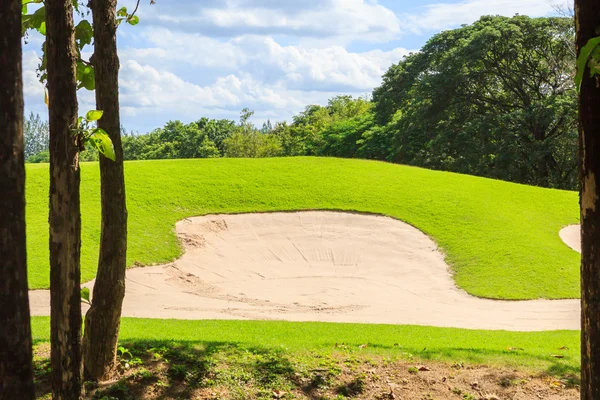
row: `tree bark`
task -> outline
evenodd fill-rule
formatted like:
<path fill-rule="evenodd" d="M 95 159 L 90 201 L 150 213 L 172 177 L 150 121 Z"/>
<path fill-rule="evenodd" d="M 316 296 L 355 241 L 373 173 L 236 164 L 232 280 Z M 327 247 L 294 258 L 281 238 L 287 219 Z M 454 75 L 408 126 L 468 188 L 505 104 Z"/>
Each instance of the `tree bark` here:
<path fill-rule="evenodd" d="M 101 242 L 97 276 L 93 291 L 92 304 L 86 315 L 84 342 L 84 372 L 87 379 L 108 379 L 115 368 L 118 336 L 122 304 L 125 292 L 125 280 L 127 237 L 127 217 L 123 161 L 120 127 L 118 81 L 119 61 L 117 53 L 116 32 L 116 0 L 96 0 L 92 2 L 94 37 L 94 50 L 93 63 L 95 68 L 97 109 L 105 112 L 97 125 L 108 133 L 114 146 L 116 158 L 114 162 L 100 155 L 102 220 L 101 231 Z"/>
<path fill-rule="evenodd" d="M 80 257 L 81 235 L 80 200 L 80 171 L 78 163 L 78 148 L 72 128 L 76 126 L 78 111 L 76 88 L 76 64 L 77 54 L 75 45 L 72 0 L 45 0 L 47 33 L 46 40 L 49 107 L 50 153 L 50 269 L 51 315 L 51 359 L 53 399 L 58 400 L 80 399 L 81 395 L 81 328 L 82 324 L 80 286 Z"/>
<path fill-rule="evenodd" d="M 1 0 L 0 5 L 0 93 L 0 266 L 0 400 L 23 399 L 34 399 L 32 360 L 32 344 L 27 279 L 25 217 L 25 183 L 23 129 L 24 110 L 22 74 L 21 23 L 21 0 Z"/>
<path fill-rule="evenodd" d="M 600 90 L 598 77 L 591 77 L 587 68 L 582 82 L 579 101 L 580 164 L 579 169 L 581 190 L 580 194 L 582 255 L 581 262 L 581 329 L 581 400 L 600 400 Z M 600 26 L 600 0 L 575 0 L 575 10 L 578 54 L 589 39 L 598 36 L 597 30 Z"/>

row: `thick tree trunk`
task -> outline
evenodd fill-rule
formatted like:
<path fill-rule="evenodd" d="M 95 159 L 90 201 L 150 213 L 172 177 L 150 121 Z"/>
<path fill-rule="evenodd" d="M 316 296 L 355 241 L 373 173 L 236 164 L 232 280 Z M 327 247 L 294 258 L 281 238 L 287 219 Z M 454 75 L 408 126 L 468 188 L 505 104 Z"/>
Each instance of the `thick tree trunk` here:
<path fill-rule="evenodd" d="M 26 400 L 34 398 L 32 359 L 32 345 L 27 280 L 25 229 L 25 178 L 23 144 L 23 101 L 21 31 L 21 0 L 1 0 L 0 6 L 0 95 L 0 298 L 0 399 L 5 400 L 20 399 Z"/>
<path fill-rule="evenodd" d="M 582 255 L 581 268 L 581 316 L 582 320 L 581 343 L 582 370 L 581 391 L 581 400 L 600 400 L 600 88 L 596 77 L 591 77 L 587 69 L 581 86 L 579 110 L 580 136 L 580 185 Z M 598 28 L 600 28 L 600 0 L 575 0 L 575 10 L 578 54 L 583 46 L 592 38 L 598 36 Z"/>
<path fill-rule="evenodd" d="M 50 156 L 50 266 L 51 316 L 51 358 L 53 399 L 58 400 L 79 399 L 81 395 L 81 329 L 82 323 L 80 289 L 80 256 L 81 238 L 80 199 L 80 172 L 78 162 L 78 148 L 72 129 L 77 124 L 78 108 L 76 89 L 76 51 L 74 37 L 72 0 L 46 0 L 46 21 L 47 33 L 46 42 L 49 104 Z"/>
<path fill-rule="evenodd" d="M 98 125 L 108 133 L 114 145 L 116 157 L 115 162 L 100 156 L 102 218 L 100 251 L 97 276 L 93 292 L 91 307 L 86 315 L 84 342 L 84 372 L 86 377 L 92 379 L 107 379 L 114 370 L 122 304 L 125 292 L 126 249 L 127 245 L 127 217 L 122 147 L 120 132 L 118 81 L 119 61 L 117 53 L 116 32 L 116 0 L 94 0 L 92 4 L 95 52 L 93 57 L 95 70 L 97 109 L 105 111 Z"/>

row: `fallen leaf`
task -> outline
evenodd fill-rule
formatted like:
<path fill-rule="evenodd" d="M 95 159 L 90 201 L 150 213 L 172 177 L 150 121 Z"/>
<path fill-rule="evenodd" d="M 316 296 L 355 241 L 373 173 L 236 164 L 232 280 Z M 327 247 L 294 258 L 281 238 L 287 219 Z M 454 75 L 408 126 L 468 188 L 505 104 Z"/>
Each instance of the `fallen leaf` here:
<path fill-rule="evenodd" d="M 366 344 L 362 344 L 358 347 L 361 349 L 366 348 L 368 347 L 368 343 Z"/>
<path fill-rule="evenodd" d="M 274 390 L 273 392 L 273 396 L 277 399 L 283 398 L 287 392 L 279 390 Z"/>
<path fill-rule="evenodd" d="M 429 368 L 425 366 L 421 366 L 417 369 L 420 371 L 431 371 L 430 368 Z"/>
<path fill-rule="evenodd" d="M 566 346 L 563 346 L 558 349 L 559 350 L 568 350 L 570 349 Z"/>
<path fill-rule="evenodd" d="M 564 355 L 552 354 L 551 357 L 558 358 L 564 358 Z"/>
<path fill-rule="evenodd" d="M 519 347 L 508 347 L 507 349 L 510 351 L 524 351 L 524 349 Z"/>

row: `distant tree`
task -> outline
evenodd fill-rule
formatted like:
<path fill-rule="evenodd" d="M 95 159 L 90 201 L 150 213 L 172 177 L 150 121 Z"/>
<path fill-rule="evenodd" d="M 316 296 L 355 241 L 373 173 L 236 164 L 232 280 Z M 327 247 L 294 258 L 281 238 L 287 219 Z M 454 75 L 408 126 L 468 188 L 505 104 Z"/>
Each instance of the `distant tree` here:
<path fill-rule="evenodd" d="M 29 163 L 49 163 L 50 161 L 50 154 L 48 150 L 38 153 L 33 155 L 28 158 L 27 158 L 26 162 Z"/>
<path fill-rule="evenodd" d="M 237 129 L 234 121 L 225 119 L 218 120 L 203 118 L 196 122 L 200 130 L 206 134 L 209 139 L 219 151 L 219 156 L 224 156 L 224 148 L 223 141 L 232 135 Z M 204 151 L 205 155 L 210 152 Z"/>
<path fill-rule="evenodd" d="M 71 0 L 45 0 L 46 50 L 49 110 L 50 148 L 50 278 L 51 306 L 51 375 L 53 398 L 64 400 L 79 400 L 81 396 L 81 327 L 80 262 L 81 232 L 80 203 L 80 172 L 78 158 L 79 147 L 78 136 L 73 134 L 72 129 L 77 125 L 78 113 L 76 69 L 78 52 L 75 43 L 75 33 L 73 17 L 73 4 Z"/>
<path fill-rule="evenodd" d="M 517 16 L 512 18 L 500 17 L 483 17 L 472 25 L 436 34 L 418 53 L 410 55 L 387 71 L 382 85 L 374 91 L 376 123 L 386 126 L 400 109 L 401 115 L 392 128 L 396 131 L 394 161 L 551 187 L 576 188 L 576 96 L 573 83 L 574 63 L 572 48 L 574 32 L 570 18 L 533 18 Z"/>
<path fill-rule="evenodd" d="M 25 120 L 24 127 L 24 150 L 26 159 L 36 154 L 49 150 L 49 131 L 48 122 L 43 120 L 42 119 L 39 114 L 30 113 L 29 117 Z"/>
<path fill-rule="evenodd" d="M 600 58 L 600 40 L 598 36 L 600 24 L 600 0 L 575 0 L 575 14 L 577 30 L 577 43 L 579 72 L 581 81 L 579 101 L 580 178 L 581 232 L 581 334 L 581 400 L 600 400 L 600 254 L 598 246 L 600 242 L 600 112 L 600 76 L 597 69 Z"/>
<path fill-rule="evenodd" d="M 283 152 L 282 147 L 280 142 L 276 136 L 271 134 L 263 134 L 258 131 L 253 132 L 245 132 L 247 133 L 238 132 L 234 134 L 229 138 L 224 141 L 225 151 L 225 157 L 257 158 L 282 156 Z"/>
<path fill-rule="evenodd" d="M 266 134 L 270 133 L 273 131 L 273 127 L 270 120 L 268 120 L 262 124 L 261 133 Z"/>
<path fill-rule="evenodd" d="M 271 133 L 273 135 L 277 137 L 279 142 L 281 145 L 282 155 L 289 156 L 301 156 L 313 153 L 313 144 L 311 139 L 315 133 L 311 126 L 303 125 L 288 124 L 285 121 L 276 123 Z"/>
<path fill-rule="evenodd" d="M 166 159 L 189 158 L 209 158 L 221 156 L 219 149 L 210 138 L 211 133 L 220 140 L 229 136 L 226 125 L 221 121 L 207 120 L 205 124 L 202 120 L 202 129 L 199 123 L 184 124 L 179 121 L 169 121 L 163 128 L 157 129 L 148 134 L 124 137 L 123 144 L 124 158 L 129 160 L 140 159 Z"/>
<path fill-rule="evenodd" d="M 23 94 L 21 32 L 21 14 L 22 2 L 18 0 L 4 0 L 0 4 L 0 94 L 0 264 L 0 400 L 31 400 L 35 398 L 33 379 L 32 354 L 32 344 L 27 277 L 25 217 L 25 178 L 23 132 Z"/>

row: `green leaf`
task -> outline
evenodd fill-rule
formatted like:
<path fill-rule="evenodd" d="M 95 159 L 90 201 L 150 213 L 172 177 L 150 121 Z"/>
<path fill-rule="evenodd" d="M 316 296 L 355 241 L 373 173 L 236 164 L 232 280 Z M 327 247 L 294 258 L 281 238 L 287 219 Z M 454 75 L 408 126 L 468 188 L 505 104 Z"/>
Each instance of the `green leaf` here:
<path fill-rule="evenodd" d="M 75 28 L 75 37 L 78 48 L 81 50 L 87 45 L 89 45 L 92 43 L 93 35 L 93 29 L 89 21 L 85 20 L 81 20 Z"/>
<path fill-rule="evenodd" d="M 89 288 L 82 288 L 81 291 L 81 299 L 88 303 L 89 305 L 90 301 L 90 292 Z"/>
<path fill-rule="evenodd" d="M 86 120 L 92 122 L 90 121 L 95 121 L 99 120 L 102 116 L 103 115 L 103 111 L 101 110 L 90 110 L 86 115 Z"/>
<path fill-rule="evenodd" d="M 46 34 L 46 24 L 47 23 L 43 22 L 42 23 L 38 29 L 38 32 L 43 35 L 45 36 Z"/>
<path fill-rule="evenodd" d="M 123 6 L 117 12 L 117 16 L 120 17 L 127 17 L 128 13 L 127 12 L 127 7 Z"/>
<path fill-rule="evenodd" d="M 30 24 L 31 28 L 35 29 L 39 31 L 39 30 L 43 23 L 45 25 L 45 7 L 41 7 L 32 14 L 31 15 Z M 45 31 L 45 26 L 44 28 Z"/>
<path fill-rule="evenodd" d="M 78 89 L 82 87 L 90 91 L 95 89 L 95 79 L 94 70 L 92 66 L 88 64 L 83 63 L 82 61 L 77 61 L 77 73 Z"/>
<path fill-rule="evenodd" d="M 98 128 L 93 131 L 90 138 L 90 142 L 94 148 L 96 148 L 100 154 L 113 161 L 116 161 L 116 157 L 114 147 L 112 141 L 107 133 L 102 129 Z"/>
<path fill-rule="evenodd" d="M 589 40 L 581 50 L 578 58 L 577 59 L 577 72 L 575 78 L 575 84 L 578 92 L 580 91 L 581 85 L 586 68 L 587 70 L 588 63 L 594 51 L 600 44 L 600 37 L 596 37 Z"/>
<path fill-rule="evenodd" d="M 140 21 L 138 16 L 136 15 L 133 16 L 127 19 L 127 21 L 130 25 L 134 26 L 138 24 L 139 22 Z"/>

